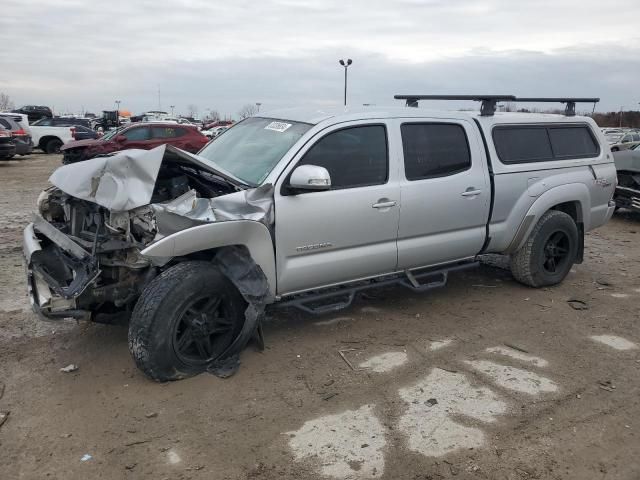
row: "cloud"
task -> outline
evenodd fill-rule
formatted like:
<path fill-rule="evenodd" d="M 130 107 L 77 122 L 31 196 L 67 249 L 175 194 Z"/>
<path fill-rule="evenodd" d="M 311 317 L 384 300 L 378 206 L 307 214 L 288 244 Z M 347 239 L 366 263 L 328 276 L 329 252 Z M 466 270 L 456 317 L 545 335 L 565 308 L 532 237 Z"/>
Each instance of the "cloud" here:
<path fill-rule="evenodd" d="M 349 2 L 333 0 L 294 0 L 217 2 L 177 0 L 163 2 L 140 0 L 135 2 L 118 0 L 99 5 L 86 1 L 4 0 L 0 28 L 0 43 L 15 46 L 0 53 L 0 67 L 5 74 L 0 81 L 0 88 L 20 103 L 52 104 L 58 111 L 111 108 L 116 98 L 135 112 L 158 107 L 158 85 L 164 109 L 171 103 L 181 112 L 191 103 L 233 114 L 245 103 L 260 101 L 266 107 L 278 107 L 305 102 L 314 106 L 341 102 L 343 73 L 336 60 L 347 56 L 355 60 L 349 71 L 350 102 L 390 104 L 394 93 L 512 93 L 522 95 L 599 95 L 603 100 L 599 109 L 637 108 L 634 81 L 640 74 L 640 41 L 637 32 L 640 4 L 634 1 L 532 1 L 356 0 Z"/>

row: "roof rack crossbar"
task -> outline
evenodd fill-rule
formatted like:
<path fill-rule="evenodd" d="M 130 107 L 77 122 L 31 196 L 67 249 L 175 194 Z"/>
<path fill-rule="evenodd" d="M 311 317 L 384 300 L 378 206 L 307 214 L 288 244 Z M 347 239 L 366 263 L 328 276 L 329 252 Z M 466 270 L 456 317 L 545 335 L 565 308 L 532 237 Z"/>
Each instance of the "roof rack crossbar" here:
<path fill-rule="evenodd" d="M 516 97 L 512 95 L 394 95 L 394 99 L 406 100 L 406 106 L 411 107 L 418 107 L 418 100 L 452 100 L 475 101 L 481 101 L 481 116 L 491 116 L 495 113 L 497 101 L 515 101 Z"/>
<path fill-rule="evenodd" d="M 518 102 L 549 103 L 565 103 L 565 116 L 576 116 L 575 107 L 576 103 L 593 103 L 595 108 L 595 104 L 600 101 L 600 98 L 578 97 L 519 97 L 515 100 Z"/>

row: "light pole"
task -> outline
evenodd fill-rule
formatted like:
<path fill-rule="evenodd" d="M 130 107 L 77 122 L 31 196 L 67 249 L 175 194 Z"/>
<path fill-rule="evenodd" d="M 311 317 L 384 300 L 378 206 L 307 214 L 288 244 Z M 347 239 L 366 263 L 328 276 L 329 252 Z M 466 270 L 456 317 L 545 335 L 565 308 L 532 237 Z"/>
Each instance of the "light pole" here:
<path fill-rule="evenodd" d="M 116 106 L 116 127 L 119 127 L 119 107 L 121 102 L 120 100 L 116 100 L 115 102 Z"/>
<path fill-rule="evenodd" d="M 260 106 L 263 104 L 260 102 L 256 102 L 255 104 L 257 108 L 257 112 L 258 114 L 260 110 Z"/>
<path fill-rule="evenodd" d="M 352 64 L 352 59 L 347 59 L 346 63 L 342 58 L 339 62 L 344 68 L 344 103 L 345 107 L 347 104 L 347 71 L 348 67 Z"/>
<path fill-rule="evenodd" d="M 623 110 L 624 106 L 622 106 L 620 107 L 619 118 L 619 126 L 621 129 L 622 125 L 623 115 Z"/>
<path fill-rule="evenodd" d="M 174 111 L 175 105 L 170 105 L 171 111 L 171 117 L 175 116 L 174 115 Z"/>

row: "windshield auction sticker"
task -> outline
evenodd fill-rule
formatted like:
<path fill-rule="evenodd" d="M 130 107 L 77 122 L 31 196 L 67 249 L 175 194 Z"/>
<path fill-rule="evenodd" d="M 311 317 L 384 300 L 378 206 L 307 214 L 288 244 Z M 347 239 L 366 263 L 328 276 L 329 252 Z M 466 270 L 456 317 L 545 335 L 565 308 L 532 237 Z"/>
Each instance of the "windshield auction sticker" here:
<path fill-rule="evenodd" d="M 291 124 L 280 122 L 274 121 L 267 125 L 264 129 L 269 130 L 271 130 L 279 132 L 283 132 L 285 131 L 293 125 Z"/>

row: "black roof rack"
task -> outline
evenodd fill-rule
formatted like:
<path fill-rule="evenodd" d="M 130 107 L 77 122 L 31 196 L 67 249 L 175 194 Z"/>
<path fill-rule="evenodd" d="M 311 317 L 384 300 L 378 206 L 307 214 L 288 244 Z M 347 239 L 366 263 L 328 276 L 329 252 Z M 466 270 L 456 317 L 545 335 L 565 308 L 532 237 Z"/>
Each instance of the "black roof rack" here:
<path fill-rule="evenodd" d="M 595 109 L 595 103 L 599 102 L 601 98 L 577 97 L 519 97 L 515 99 L 518 102 L 549 103 L 565 103 L 565 116 L 575 116 L 575 103 L 593 103 Z"/>
<path fill-rule="evenodd" d="M 500 101 L 515 101 L 516 97 L 512 95 L 394 95 L 394 99 L 402 99 L 406 100 L 406 106 L 413 107 L 418 107 L 418 100 L 452 100 L 475 101 L 481 101 L 481 116 L 490 116 L 494 114 L 496 110 L 496 104 Z"/>
<path fill-rule="evenodd" d="M 594 103 L 594 108 L 596 103 L 600 101 L 600 98 L 578 97 L 518 97 L 511 95 L 394 95 L 394 99 L 406 100 L 406 106 L 411 107 L 418 107 L 418 100 L 453 100 L 476 101 L 481 101 L 481 116 L 491 116 L 495 113 L 497 102 L 502 101 L 526 102 L 565 103 L 565 116 L 575 116 L 575 103 Z"/>

